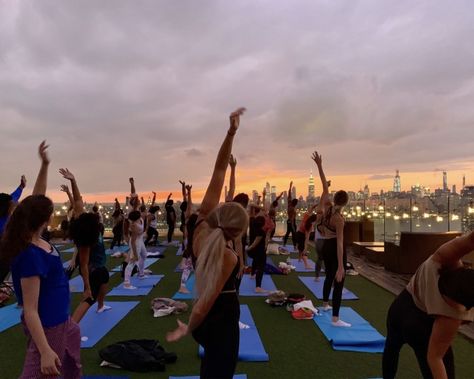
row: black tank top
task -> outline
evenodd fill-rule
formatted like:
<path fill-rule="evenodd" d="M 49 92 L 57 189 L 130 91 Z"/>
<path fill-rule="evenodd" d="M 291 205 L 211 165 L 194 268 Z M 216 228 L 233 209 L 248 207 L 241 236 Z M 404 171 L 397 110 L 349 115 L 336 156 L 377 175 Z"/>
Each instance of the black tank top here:
<path fill-rule="evenodd" d="M 237 257 L 237 262 L 233 270 L 228 279 L 224 285 L 222 292 L 235 291 L 236 289 L 236 278 L 239 271 L 240 261 L 240 259 L 238 255 L 235 251 L 235 250 L 227 246 L 226 245 L 226 250 L 228 250 Z"/>

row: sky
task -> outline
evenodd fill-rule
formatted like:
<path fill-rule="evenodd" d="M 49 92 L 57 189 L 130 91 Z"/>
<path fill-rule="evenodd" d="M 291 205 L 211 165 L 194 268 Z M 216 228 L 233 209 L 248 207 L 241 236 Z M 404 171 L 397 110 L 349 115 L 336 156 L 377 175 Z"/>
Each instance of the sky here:
<path fill-rule="evenodd" d="M 127 194 L 129 176 L 135 177 L 138 192 L 146 196 L 154 189 L 164 198 L 169 191 L 179 200 L 179 178 L 193 184 L 198 200 L 208 184 L 218 148 L 226 133 L 229 113 L 240 105 L 248 108 L 234 142 L 234 153 L 237 159 L 237 191 L 261 190 L 267 180 L 282 192 L 292 179 L 299 194 L 306 195 L 309 172 L 315 168 L 310 156 L 315 149 L 322 154 L 326 175 L 333 180 L 333 189 L 359 190 L 367 183 L 372 191 L 391 188 L 396 168 L 400 170 L 403 190 L 417 183 L 433 188 L 442 186 L 442 171 L 448 171 L 448 184 L 460 188 L 463 173 L 468 184 L 474 184 L 474 44 L 474 4 L 470 1 L 357 0 L 296 1 L 120 1 L 5 1 L 0 2 L 0 191 L 9 192 L 15 188 L 22 173 L 28 176 L 30 191 L 38 169 L 37 146 L 45 138 L 50 145 L 51 162 L 48 194 L 59 202 L 66 198 L 57 190 L 64 181 L 57 172 L 61 166 L 72 170 L 87 200 L 107 201 Z"/>

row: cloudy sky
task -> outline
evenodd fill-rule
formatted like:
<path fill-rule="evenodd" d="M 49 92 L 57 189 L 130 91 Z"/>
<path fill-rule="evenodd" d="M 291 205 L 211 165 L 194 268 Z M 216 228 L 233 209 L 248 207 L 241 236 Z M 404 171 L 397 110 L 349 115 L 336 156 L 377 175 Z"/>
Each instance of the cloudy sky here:
<path fill-rule="evenodd" d="M 68 166 L 77 176 L 81 189 L 90 198 L 108 199 L 128 191 L 128 176 L 135 176 L 138 191 L 178 192 L 177 179 L 189 180 L 197 191 L 206 187 L 218 147 L 226 132 L 229 112 L 240 105 L 248 107 L 233 148 L 238 161 L 238 190 L 261 189 L 267 179 L 282 191 L 293 178 L 300 194 L 306 192 L 307 177 L 313 166 L 309 156 L 315 148 L 322 152 L 326 170 L 335 187 L 356 190 L 367 183 L 373 191 L 390 187 L 395 169 L 401 169 L 402 189 L 418 182 L 433 188 L 441 185 L 442 170 L 448 170 L 449 184 L 461 184 L 462 173 L 474 184 L 474 4 L 470 1 L 374 1 L 274 1 L 118 1 L 0 1 L 0 191 L 11 191 L 23 172 L 29 177 L 31 189 L 37 169 L 36 147 L 43 138 L 51 144 L 50 194 L 58 201 L 63 198 L 56 192 L 62 182 L 56 170 Z"/>

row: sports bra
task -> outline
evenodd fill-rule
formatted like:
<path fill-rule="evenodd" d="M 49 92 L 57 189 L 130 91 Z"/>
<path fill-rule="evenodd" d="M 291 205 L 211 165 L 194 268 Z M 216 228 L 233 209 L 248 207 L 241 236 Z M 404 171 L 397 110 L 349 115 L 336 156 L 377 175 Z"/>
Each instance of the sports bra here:
<path fill-rule="evenodd" d="M 236 251 L 232 248 L 228 246 L 226 246 L 226 250 L 230 250 L 237 258 L 237 262 L 232 272 L 224 285 L 223 289 L 222 289 L 221 293 L 227 293 L 235 292 L 236 288 L 236 278 L 239 271 L 240 261 L 240 259 Z"/>

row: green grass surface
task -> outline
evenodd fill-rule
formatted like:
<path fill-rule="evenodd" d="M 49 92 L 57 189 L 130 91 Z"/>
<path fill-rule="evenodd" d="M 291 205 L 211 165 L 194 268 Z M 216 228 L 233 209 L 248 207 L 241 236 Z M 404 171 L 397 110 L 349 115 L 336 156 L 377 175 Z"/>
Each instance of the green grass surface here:
<path fill-rule="evenodd" d="M 155 274 L 166 275 L 147 297 L 114 297 L 113 301 L 138 299 L 142 302 L 131 312 L 92 349 L 83 349 L 81 352 L 84 375 L 127 375 L 131 378 L 167 378 L 171 375 L 195 375 L 199 373 L 199 360 L 197 354 L 197 345 L 191 337 L 187 337 L 176 343 L 170 344 L 165 341 L 165 334 L 176 327 L 176 316 L 153 318 L 149 302 L 155 297 L 171 297 L 178 289 L 180 274 L 173 271 L 182 257 L 175 256 L 176 248 L 170 247 L 165 251 L 166 258 L 160 260 L 151 267 Z M 293 320 L 288 312 L 283 308 L 272 308 L 265 303 L 263 298 L 253 298 L 245 297 L 240 299 L 241 304 L 248 304 L 266 349 L 271 361 L 263 363 L 252 363 L 238 362 L 236 373 L 246 373 L 249 379 L 272 378 L 322 378 L 329 379 L 381 377 L 381 354 L 338 352 L 333 349 L 312 320 Z M 121 370 L 99 368 L 98 351 L 109 344 L 131 338 L 154 338 L 162 342 L 166 350 L 176 352 L 179 360 L 174 364 L 167 365 L 166 372 L 141 373 L 125 372 Z M 360 300 L 342 302 L 344 306 L 351 306 L 385 336 L 385 321 L 387 310 L 394 297 L 390 293 L 359 276 L 346 278 L 346 287 L 358 295 Z M 0 334 L 0 379 L 17 378 L 21 371 L 25 352 L 25 339 L 21 326 L 16 326 Z M 457 378 L 466 379 L 474 377 L 474 344 L 459 335 L 454 344 L 455 359 Z M 305 274 L 292 273 L 287 276 L 272 276 L 277 288 L 287 291 L 303 293 L 312 300 L 315 305 L 321 305 L 299 280 L 296 276 Z M 408 347 L 404 347 L 401 353 L 398 378 L 419 378 L 420 375 L 414 354 Z M 120 283 L 120 274 L 111 277 L 110 288 Z M 114 267 L 120 263 L 121 259 L 109 258 L 108 267 Z M 73 307 L 77 305 L 80 299 L 80 294 L 73 294 Z M 179 318 L 187 321 L 189 312 Z M 64 254 L 64 260 L 68 260 L 71 254 Z M 276 263 L 280 258 L 273 258 Z"/>

